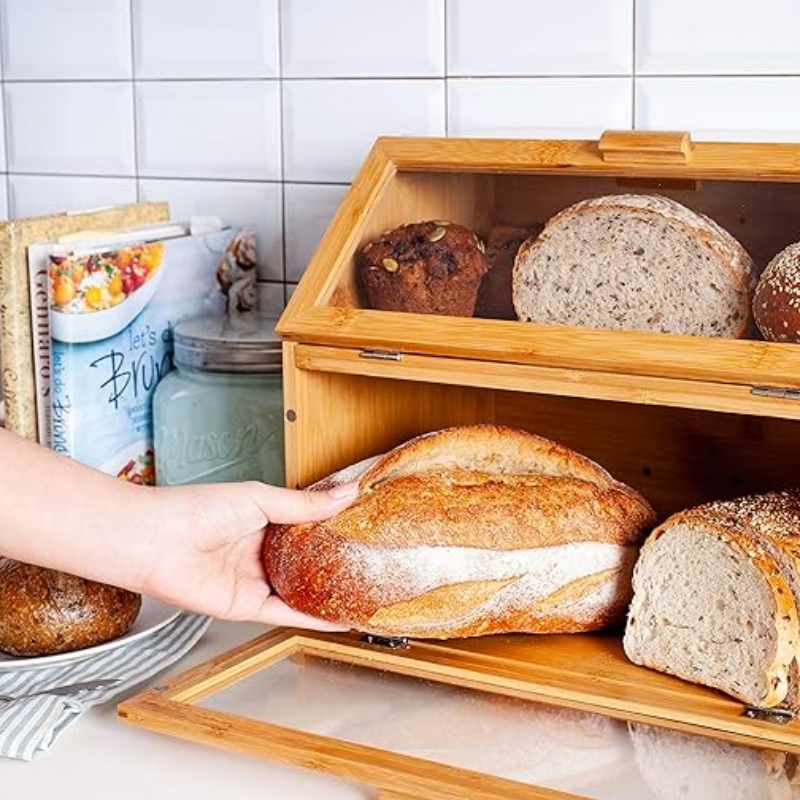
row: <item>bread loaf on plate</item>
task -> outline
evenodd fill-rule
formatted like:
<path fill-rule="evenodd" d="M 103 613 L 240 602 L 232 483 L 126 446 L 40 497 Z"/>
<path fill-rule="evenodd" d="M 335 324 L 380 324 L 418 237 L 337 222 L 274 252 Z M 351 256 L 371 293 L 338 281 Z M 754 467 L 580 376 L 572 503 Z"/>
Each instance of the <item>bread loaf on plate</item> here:
<path fill-rule="evenodd" d="M 652 508 L 636 491 L 613 479 L 605 469 L 569 448 L 521 430 L 488 424 L 448 428 L 417 437 L 387 453 L 330 477 L 320 485 L 358 478 L 360 494 L 351 506 L 326 522 L 269 526 L 265 535 L 264 564 L 270 584 L 289 605 L 308 614 L 379 635 L 444 638 L 507 632 L 566 632 L 598 629 L 621 620 L 631 598 L 630 575 L 641 542 L 655 518 Z"/>
<path fill-rule="evenodd" d="M 122 636 L 131 628 L 140 612 L 142 596 L 133 592 L 64 573 L 0 557 L 0 651 L 23 657 L 54 655 L 88 648 Z"/>
<path fill-rule="evenodd" d="M 752 260 L 738 241 L 714 221 L 664 196 L 628 194 L 587 199 L 568 207 L 549 220 L 541 234 L 526 241 L 517 252 L 513 275 L 513 302 L 520 320 L 616 330 L 641 330 L 677 334 L 738 338 L 751 332 L 750 296 L 755 282 Z"/>
<path fill-rule="evenodd" d="M 641 552 L 634 574 L 634 592 L 623 641 L 625 652 L 633 662 L 723 691 L 753 707 L 798 706 L 797 656 L 800 637 L 797 606 L 800 599 L 800 491 L 780 491 L 705 504 L 671 516 L 650 535 Z"/>

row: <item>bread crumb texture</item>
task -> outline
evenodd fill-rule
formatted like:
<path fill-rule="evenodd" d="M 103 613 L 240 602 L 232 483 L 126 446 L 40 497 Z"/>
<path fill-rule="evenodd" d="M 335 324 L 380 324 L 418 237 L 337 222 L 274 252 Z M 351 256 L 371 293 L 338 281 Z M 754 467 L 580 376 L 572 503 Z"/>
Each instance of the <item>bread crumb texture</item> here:
<path fill-rule="evenodd" d="M 716 222 L 664 196 L 630 194 L 594 198 L 578 202 L 552 217 L 540 235 L 529 239 L 520 247 L 513 269 L 513 302 L 519 320 L 617 330 L 640 330 L 676 334 L 734 338 L 747 336 L 751 328 L 751 293 L 753 286 L 753 261 L 739 242 Z"/>
<path fill-rule="evenodd" d="M 798 605 L 800 600 L 800 491 L 780 491 L 705 504 L 671 516 L 650 535 L 642 550 L 634 571 L 634 592 L 623 641 L 625 652 L 632 661 L 722 691 L 756 707 L 797 704 Z"/>

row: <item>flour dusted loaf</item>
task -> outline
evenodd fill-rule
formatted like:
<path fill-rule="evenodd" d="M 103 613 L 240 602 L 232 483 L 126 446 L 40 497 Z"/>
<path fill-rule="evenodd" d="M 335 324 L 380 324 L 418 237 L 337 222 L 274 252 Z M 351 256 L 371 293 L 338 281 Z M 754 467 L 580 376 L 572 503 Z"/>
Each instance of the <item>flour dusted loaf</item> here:
<path fill-rule="evenodd" d="M 457 426 L 417 437 L 326 482 L 358 478 L 360 495 L 349 508 L 324 523 L 268 526 L 265 539 L 264 562 L 269 582 L 288 604 L 311 615 L 384 636 L 447 638 L 506 632 L 565 632 L 593 630 L 621 621 L 631 597 L 630 580 L 639 545 L 654 521 L 653 509 L 637 492 L 613 479 L 602 467 L 571 449 L 525 431 L 494 425 Z"/>
<path fill-rule="evenodd" d="M 473 316 L 480 286 L 489 267 L 483 244 L 474 232 L 465 226 L 446 221 L 429 220 L 403 225 L 388 231 L 364 247 L 359 258 L 359 277 L 372 309 L 456 316 Z"/>
<path fill-rule="evenodd" d="M 79 650 L 109 641 L 126 633 L 137 619 L 141 605 L 141 595 L 129 591 L 64 573 L 27 564 L 0 557 L 0 650 L 18 656 L 42 656 Z"/>
<path fill-rule="evenodd" d="M 797 656 L 800 639 L 797 608 L 800 601 L 800 491 L 782 491 L 705 504 L 670 516 L 647 539 L 634 570 L 634 593 L 623 639 L 624 651 L 633 662 L 726 692 L 750 705 L 761 707 L 798 706 Z"/>
<path fill-rule="evenodd" d="M 513 275 L 513 302 L 520 320 L 607 329 L 656 331 L 665 333 L 737 338 L 748 335 L 751 329 L 751 294 L 753 287 L 753 266 L 751 258 L 737 240 L 715 222 L 667 197 L 629 194 L 588 199 L 566 208 L 549 221 L 540 235 L 524 242 L 516 257 Z"/>

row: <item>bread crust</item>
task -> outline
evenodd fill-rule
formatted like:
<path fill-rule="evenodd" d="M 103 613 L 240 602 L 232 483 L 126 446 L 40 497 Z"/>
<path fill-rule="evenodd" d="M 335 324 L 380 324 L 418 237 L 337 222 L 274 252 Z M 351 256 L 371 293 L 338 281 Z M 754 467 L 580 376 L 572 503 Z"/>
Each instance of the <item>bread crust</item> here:
<path fill-rule="evenodd" d="M 312 615 L 383 635 L 445 638 L 514 631 L 559 632 L 596 629 L 621 619 L 630 596 L 630 576 L 638 546 L 656 517 L 648 502 L 589 459 L 561 445 L 520 430 L 494 425 L 476 425 L 451 428 L 417 437 L 374 461 L 364 462 L 360 476 L 348 469 L 348 477 L 359 481 L 359 498 L 347 509 L 326 522 L 295 525 L 269 525 L 265 538 L 264 561 L 268 578 L 279 595 L 292 606 Z M 324 485 L 338 482 L 334 475 Z"/>
<path fill-rule="evenodd" d="M 651 555 L 662 539 L 678 527 L 690 526 L 717 537 L 751 563 L 764 579 L 774 605 L 773 622 L 777 644 L 771 662 L 766 666 L 763 681 L 768 688 L 762 697 L 748 697 L 741 694 L 729 683 L 722 681 L 705 684 L 739 698 L 746 703 L 766 708 L 782 705 L 795 705 L 797 698 L 797 688 L 790 685 L 790 676 L 796 677 L 796 658 L 800 641 L 800 626 L 798 608 L 790 578 L 781 566 L 775 548 L 788 554 L 797 552 L 796 534 L 790 536 L 790 527 L 800 524 L 800 516 L 794 515 L 800 506 L 797 493 L 785 492 L 708 503 L 673 514 L 652 532 L 643 546 L 634 571 L 634 596 L 623 641 L 626 655 L 636 663 L 698 683 L 696 677 L 683 673 L 673 665 L 659 662 L 645 656 L 638 650 L 633 628 L 645 602 L 654 607 L 659 602 L 657 597 L 644 597 L 642 589 Z"/>
<path fill-rule="evenodd" d="M 753 299 L 753 312 L 756 325 L 764 338 L 769 341 L 793 343 L 800 342 L 800 243 L 793 243 L 782 250 L 772 259 L 762 273 L 757 284 Z"/>
<path fill-rule="evenodd" d="M 127 632 L 136 620 L 141 606 L 141 596 L 130 591 L 0 557 L 0 650 L 19 656 L 41 656 L 83 649 L 117 638 Z"/>

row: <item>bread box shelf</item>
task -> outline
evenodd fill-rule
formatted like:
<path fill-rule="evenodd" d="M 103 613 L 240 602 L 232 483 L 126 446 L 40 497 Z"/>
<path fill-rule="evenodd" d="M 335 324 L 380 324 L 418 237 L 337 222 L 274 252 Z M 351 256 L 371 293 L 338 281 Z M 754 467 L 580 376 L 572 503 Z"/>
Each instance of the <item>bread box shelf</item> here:
<path fill-rule="evenodd" d="M 355 256 L 366 243 L 389 228 L 423 219 L 445 219 L 464 224 L 485 237 L 496 225 L 532 229 L 569 204 L 585 198 L 630 191 L 663 194 L 711 217 L 741 241 L 760 270 L 784 246 L 800 239 L 800 144 L 692 143 L 689 135 L 612 132 L 595 141 L 522 141 L 386 138 L 377 141 L 319 246 L 277 329 L 284 340 L 284 387 L 287 484 L 300 487 L 363 458 L 380 453 L 417 434 L 451 425 L 488 422 L 520 427 L 555 440 L 589 456 L 648 498 L 661 517 L 700 502 L 797 485 L 800 463 L 800 345 L 534 324 L 508 318 L 508 286 L 498 282 L 482 304 L 483 317 L 463 318 L 378 311 L 367 308 L 356 280 Z M 438 679 L 605 713 L 614 717 L 800 754 L 800 721 L 781 725 L 742 717 L 743 706 L 719 694 L 634 666 L 623 657 L 618 636 L 502 637 L 413 645 L 408 653 L 390 654 L 348 638 L 283 633 L 282 645 L 312 653 L 332 648 L 345 660 L 363 658 L 387 670 L 423 672 L 435 661 Z M 277 747 L 254 743 L 255 730 L 169 704 L 187 702 L 270 665 L 280 651 L 269 638 L 222 658 L 166 688 L 124 705 L 127 720 L 198 740 L 240 748 L 375 783 L 390 797 L 403 797 L 403 774 L 413 796 L 507 798 L 509 786 L 451 770 L 426 772 L 417 762 L 374 762 L 375 754 L 326 749 L 317 741 L 281 738 Z M 530 786 L 512 796 L 555 799 L 569 795 Z"/>

